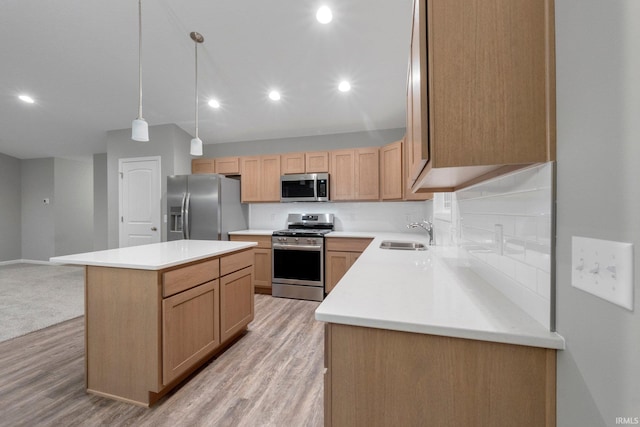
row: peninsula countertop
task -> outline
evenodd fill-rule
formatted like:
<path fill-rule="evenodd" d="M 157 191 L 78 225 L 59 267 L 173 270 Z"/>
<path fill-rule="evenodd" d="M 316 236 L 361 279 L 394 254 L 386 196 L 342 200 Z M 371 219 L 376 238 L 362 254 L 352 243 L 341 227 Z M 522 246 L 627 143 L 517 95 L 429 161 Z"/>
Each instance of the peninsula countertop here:
<path fill-rule="evenodd" d="M 389 250 L 379 248 L 383 240 L 415 241 L 428 245 L 427 234 L 362 232 L 332 232 L 326 237 L 372 237 L 373 241 L 316 310 L 316 319 L 326 322 L 505 343 L 557 349 L 564 349 L 564 339 L 556 333 L 550 331 L 532 318 L 472 270 L 464 257 L 460 256 L 458 248 L 429 246 L 427 251 Z"/>
<path fill-rule="evenodd" d="M 178 265 L 245 249 L 256 246 L 256 242 L 242 242 L 199 240 L 178 240 L 172 241 L 83 253 L 54 257 L 50 258 L 51 262 L 61 264 L 85 265 L 146 270 L 160 270 Z"/>

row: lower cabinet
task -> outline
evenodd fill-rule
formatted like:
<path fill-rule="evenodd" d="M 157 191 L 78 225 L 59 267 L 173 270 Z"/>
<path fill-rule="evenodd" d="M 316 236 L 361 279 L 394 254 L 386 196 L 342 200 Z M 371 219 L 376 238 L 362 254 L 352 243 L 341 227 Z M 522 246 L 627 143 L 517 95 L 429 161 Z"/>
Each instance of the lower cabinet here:
<path fill-rule="evenodd" d="M 91 393 L 144 406 L 150 406 L 245 330 L 254 317 L 253 249 L 246 249 L 159 271 L 87 266 L 85 293 L 86 373 L 86 389 Z"/>
<path fill-rule="evenodd" d="M 325 239 L 325 292 L 329 293 L 354 263 L 370 243 L 374 239 L 368 238 L 349 238 L 329 237 Z"/>
<path fill-rule="evenodd" d="M 272 295 L 272 256 L 271 235 L 244 235 L 230 234 L 230 241 L 235 241 L 258 242 L 257 246 L 253 248 L 254 260 L 253 259 L 254 269 L 254 280 L 256 293 Z"/>
<path fill-rule="evenodd" d="M 220 345 L 220 283 L 217 279 L 162 300 L 163 362 L 163 384 L 167 385 Z"/>
<path fill-rule="evenodd" d="M 336 427 L 367 426 L 494 426 L 553 427 L 556 422 L 556 351 L 551 349 L 363 327 L 329 323 L 325 326 L 325 410 L 324 425 Z"/>

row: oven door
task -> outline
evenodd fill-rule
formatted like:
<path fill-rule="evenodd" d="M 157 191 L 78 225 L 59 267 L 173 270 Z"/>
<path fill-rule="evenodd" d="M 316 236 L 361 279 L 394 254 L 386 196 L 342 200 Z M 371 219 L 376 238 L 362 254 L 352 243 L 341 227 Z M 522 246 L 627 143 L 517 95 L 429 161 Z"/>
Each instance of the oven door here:
<path fill-rule="evenodd" d="M 324 279 L 324 263 L 323 250 L 322 246 L 311 245 L 307 246 L 301 245 L 291 245 L 276 243 L 272 243 L 273 283 L 291 284 L 323 287 Z"/>

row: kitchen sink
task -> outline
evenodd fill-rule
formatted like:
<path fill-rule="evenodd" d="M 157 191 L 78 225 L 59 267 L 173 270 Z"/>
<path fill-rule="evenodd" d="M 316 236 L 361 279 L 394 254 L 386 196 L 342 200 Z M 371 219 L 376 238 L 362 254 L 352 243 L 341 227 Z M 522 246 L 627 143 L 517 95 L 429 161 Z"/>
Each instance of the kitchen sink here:
<path fill-rule="evenodd" d="M 380 247 L 382 249 L 405 250 L 428 250 L 425 244 L 413 241 L 398 241 L 386 240 L 381 242 Z"/>

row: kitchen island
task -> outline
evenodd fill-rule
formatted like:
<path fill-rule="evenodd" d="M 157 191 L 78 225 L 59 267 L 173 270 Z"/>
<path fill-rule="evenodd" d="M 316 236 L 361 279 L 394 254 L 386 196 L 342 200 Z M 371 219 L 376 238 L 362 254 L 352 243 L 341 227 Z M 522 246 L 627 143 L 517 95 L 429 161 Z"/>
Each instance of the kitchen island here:
<path fill-rule="evenodd" d="M 87 392 L 143 406 L 150 406 L 210 358 L 221 351 L 243 333 L 254 316 L 254 292 L 252 242 L 205 241 L 182 240 L 50 258 L 51 262 L 85 266 L 85 384 Z"/>
<path fill-rule="evenodd" d="M 456 248 L 429 246 L 426 251 L 388 250 L 379 247 L 383 240 L 414 241 L 428 245 L 427 234 L 333 232 L 326 236 L 334 238 L 374 238 L 370 244 L 316 311 L 316 319 L 325 322 L 325 426 L 377 425 L 492 425 L 555 426 L 555 351 L 564 348 L 564 339 L 538 323 L 473 271 Z"/>

